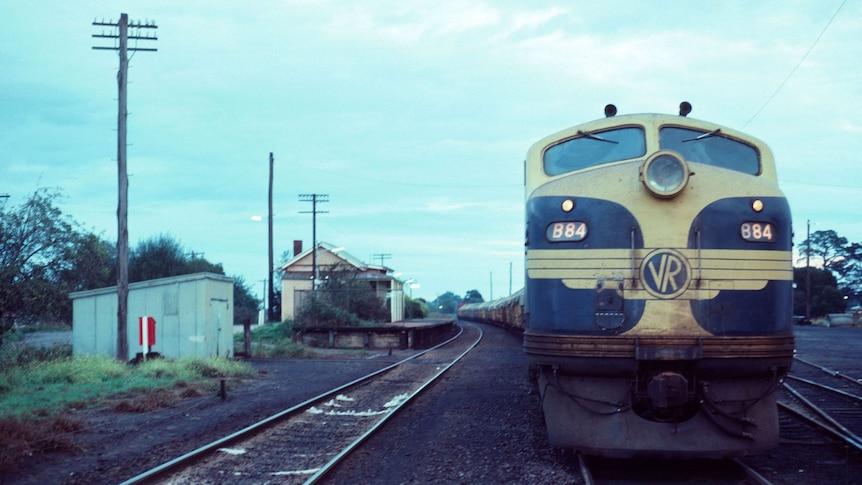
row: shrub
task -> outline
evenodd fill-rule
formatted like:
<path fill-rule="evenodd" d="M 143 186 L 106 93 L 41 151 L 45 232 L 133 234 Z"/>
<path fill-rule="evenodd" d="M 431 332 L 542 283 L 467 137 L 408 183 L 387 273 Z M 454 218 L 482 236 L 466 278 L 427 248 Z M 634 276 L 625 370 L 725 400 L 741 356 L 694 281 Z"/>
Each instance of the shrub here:
<path fill-rule="evenodd" d="M 415 300 L 405 296 L 405 319 L 420 319 L 424 318 L 428 315 L 429 311 L 428 305 L 423 300 Z"/>
<path fill-rule="evenodd" d="M 72 346 L 69 344 L 60 345 L 49 347 L 39 347 L 18 343 L 7 343 L 0 347 L 0 372 L 10 369 L 27 365 L 34 362 L 50 361 L 62 358 L 70 358 L 72 355 Z"/>
<path fill-rule="evenodd" d="M 297 316 L 297 322 L 304 326 L 332 326 L 332 327 L 357 325 L 360 322 L 357 316 L 342 308 L 334 304 L 330 303 L 323 298 L 315 296 L 308 300 L 307 304 L 302 309 Z"/>
<path fill-rule="evenodd" d="M 252 355 L 258 357 L 304 357 L 308 354 L 303 345 L 292 341 L 294 321 L 289 319 L 278 323 L 270 324 L 254 328 L 251 333 L 252 347 Z M 235 343 L 240 344 L 244 343 L 244 335 L 238 333 L 234 339 Z"/>

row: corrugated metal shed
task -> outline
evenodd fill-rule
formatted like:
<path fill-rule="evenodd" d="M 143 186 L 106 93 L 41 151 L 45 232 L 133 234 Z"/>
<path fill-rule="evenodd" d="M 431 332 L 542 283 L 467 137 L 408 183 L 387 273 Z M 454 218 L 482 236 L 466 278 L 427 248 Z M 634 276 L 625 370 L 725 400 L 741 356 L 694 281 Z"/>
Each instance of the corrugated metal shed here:
<path fill-rule="evenodd" d="M 155 344 L 149 349 L 171 359 L 189 356 L 207 357 L 216 356 L 233 357 L 233 278 L 209 273 L 198 273 L 129 284 L 127 331 L 130 359 L 143 350 L 139 342 L 138 317 L 149 316 L 156 319 Z M 115 356 L 117 348 L 117 294 L 116 287 L 71 293 L 70 297 L 73 301 L 73 354 L 100 354 Z"/>

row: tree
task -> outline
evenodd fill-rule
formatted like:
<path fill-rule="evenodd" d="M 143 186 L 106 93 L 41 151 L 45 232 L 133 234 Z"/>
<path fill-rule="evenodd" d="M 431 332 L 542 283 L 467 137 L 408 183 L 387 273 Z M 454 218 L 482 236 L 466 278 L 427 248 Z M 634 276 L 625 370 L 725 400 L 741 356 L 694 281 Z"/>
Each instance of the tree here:
<path fill-rule="evenodd" d="M 468 291 L 463 300 L 464 303 L 479 303 L 484 302 L 484 299 L 479 291 L 475 289 Z"/>
<path fill-rule="evenodd" d="M 261 301 L 254 297 L 251 289 L 245 282 L 243 277 L 239 276 L 234 276 L 234 324 L 240 324 L 247 320 L 251 322 L 256 321 L 261 305 Z"/>
<path fill-rule="evenodd" d="M 426 317 L 430 311 L 427 303 L 423 298 L 413 299 L 408 296 L 405 296 L 405 307 L 404 305 L 406 319 L 421 319 Z"/>
<path fill-rule="evenodd" d="M 858 301 L 862 295 L 862 244 L 858 243 L 850 243 L 846 248 L 845 259 L 846 262 L 843 268 L 842 281 L 842 289 L 848 297 L 849 296 Z"/>
<path fill-rule="evenodd" d="M 833 230 L 827 230 L 825 231 L 817 231 L 810 234 L 810 238 L 805 240 L 800 246 L 801 259 L 803 258 L 807 259 L 810 249 L 810 256 L 816 261 L 822 262 L 822 267 L 834 270 L 840 273 L 846 256 L 848 242 L 846 238 L 840 236 Z"/>
<path fill-rule="evenodd" d="M 832 230 L 812 232 L 809 240 L 804 241 L 800 246 L 800 260 L 807 261 L 809 252 L 815 264 L 822 264 L 822 267 L 832 272 L 837 277 L 837 287 L 842 295 L 858 300 L 862 292 L 862 244 L 857 242 L 849 243 L 846 238 L 840 236 Z"/>
<path fill-rule="evenodd" d="M 37 189 L 19 208 L 7 209 L 5 200 L 0 207 L 0 346 L 3 335 L 17 322 L 32 322 L 46 316 L 53 317 L 52 312 L 56 311 L 58 299 L 50 282 L 56 281 L 56 269 L 62 267 L 63 258 L 74 236 L 73 222 L 54 205 L 60 192 L 47 189 Z M 45 304 L 46 291 L 51 295 L 49 304 Z"/>
<path fill-rule="evenodd" d="M 811 291 L 810 296 L 810 313 L 812 317 L 824 316 L 829 313 L 839 313 L 844 311 L 846 304 L 842 295 L 837 286 L 837 281 L 834 275 L 828 270 L 814 267 L 808 268 L 794 268 L 794 315 L 806 315 L 807 282 L 806 271 L 810 270 Z"/>
<path fill-rule="evenodd" d="M 450 291 L 448 291 L 438 296 L 432 303 L 433 311 L 448 314 L 454 314 L 462 302 L 462 298 Z"/>
<path fill-rule="evenodd" d="M 338 306 L 346 310 L 360 321 L 379 323 L 389 321 L 391 314 L 386 301 L 381 298 L 370 281 L 359 279 L 360 271 L 347 265 L 338 263 L 322 274 L 325 279 L 321 289 L 330 291 L 330 301 L 337 302 Z"/>
<path fill-rule="evenodd" d="M 181 275 L 191 273 L 183 248 L 179 241 L 169 235 L 161 234 L 161 235 L 140 241 L 130 253 L 129 260 L 129 282 L 136 282 Z"/>
<path fill-rule="evenodd" d="M 224 270 L 221 264 L 213 264 L 202 257 L 202 253 L 186 252 L 181 243 L 170 235 L 162 234 L 142 241 L 131 251 L 129 265 L 129 282 L 136 282 L 202 272 L 208 272 L 224 276 Z"/>
<path fill-rule="evenodd" d="M 360 272 L 357 268 L 343 263 L 338 263 L 320 270 L 320 282 L 317 290 L 309 293 L 297 314 L 296 321 L 301 325 L 349 326 L 364 322 L 387 322 L 390 317 L 390 311 L 387 307 L 387 302 L 380 298 L 370 281 L 359 279 Z"/>
<path fill-rule="evenodd" d="M 72 244 L 66 247 L 62 266 L 59 271 L 59 279 L 69 292 L 81 291 L 106 287 L 116 285 L 116 244 L 91 233 L 75 233 L 72 238 Z"/>

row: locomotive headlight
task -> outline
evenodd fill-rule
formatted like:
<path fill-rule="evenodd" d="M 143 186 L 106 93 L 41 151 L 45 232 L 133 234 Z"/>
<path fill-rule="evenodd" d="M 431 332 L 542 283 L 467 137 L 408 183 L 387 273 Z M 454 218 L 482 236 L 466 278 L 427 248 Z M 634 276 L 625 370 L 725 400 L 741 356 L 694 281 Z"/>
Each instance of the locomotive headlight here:
<path fill-rule="evenodd" d="M 687 184 L 690 174 L 688 166 L 682 158 L 674 152 L 668 151 L 659 151 L 648 158 L 641 169 L 641 179 L 648 190 L 655 196 L 661 198 L 670 198 L 679 194 Z"/>

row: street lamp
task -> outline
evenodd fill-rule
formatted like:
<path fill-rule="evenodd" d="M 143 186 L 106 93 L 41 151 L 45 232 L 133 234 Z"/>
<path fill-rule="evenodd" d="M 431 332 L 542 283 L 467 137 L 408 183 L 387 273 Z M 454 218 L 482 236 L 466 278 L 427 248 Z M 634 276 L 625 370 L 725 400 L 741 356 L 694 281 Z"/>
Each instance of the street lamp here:
<path fill-rule="evenodd" d="M 411 278 L 412 279 L 409 279 L 404 282 L 404 286 L 408 288 L 410 290 L 410 294 L 409 295 L 412 300 L 412 296 L 413 298 L 412 291 L 413 289 L 417 289 L 421 287 L 421 286 L 416 280 Z"/>

